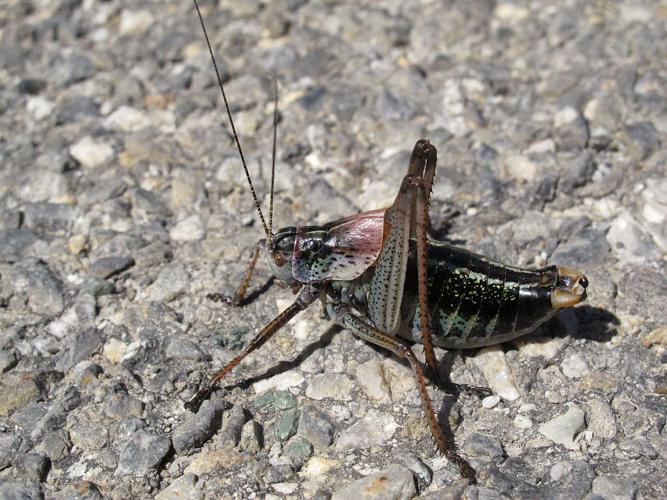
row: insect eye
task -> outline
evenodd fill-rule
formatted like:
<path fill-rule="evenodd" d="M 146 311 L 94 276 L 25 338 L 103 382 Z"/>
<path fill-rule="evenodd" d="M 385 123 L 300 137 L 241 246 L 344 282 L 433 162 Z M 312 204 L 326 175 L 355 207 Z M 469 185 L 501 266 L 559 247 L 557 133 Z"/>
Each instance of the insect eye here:
<path fill-rule="evenodd" d="M 274 262 L 280 267 L 282 267 L 285 263 L 285 259 L 283 255 L 279 252 L 277 252 L 273 254 Z"/>

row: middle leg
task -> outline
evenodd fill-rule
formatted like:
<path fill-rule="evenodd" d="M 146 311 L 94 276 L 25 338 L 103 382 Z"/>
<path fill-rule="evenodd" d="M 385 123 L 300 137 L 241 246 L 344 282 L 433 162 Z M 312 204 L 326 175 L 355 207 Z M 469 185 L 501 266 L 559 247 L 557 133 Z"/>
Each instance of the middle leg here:
<path fill-rule="evenodd" d="M 376 345 L 386 348 L 401 358 L 406 359 L 409 363 L 415 376 L 423 409 L 425 414 L 432 434 L 439 450 L 448 460 L 456 464 L 459 468 L 461 475 L 474 484 L 476 480 L 476 474 L 474 468 L 462 457 L 457 452 L 453 442 L 441 429 L 429 397 L 423 371 L 420 363 L 411 348 L 403 344 L 393 337 L 372 326 L 361 318 L 353 314 L 347 306 L 329 304 L 330 314 L 336 322 L 352 331 L 355 335 Z"/>

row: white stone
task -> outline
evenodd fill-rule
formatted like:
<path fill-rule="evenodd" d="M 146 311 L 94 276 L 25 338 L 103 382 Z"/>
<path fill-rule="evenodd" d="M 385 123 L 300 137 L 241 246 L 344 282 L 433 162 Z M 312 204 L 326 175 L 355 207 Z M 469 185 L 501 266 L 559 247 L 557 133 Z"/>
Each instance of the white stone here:
<path fill-rule="evenodd" d="M 299 475 L 310 479 L 314 479 L 318 480 L 323 478 L 331 469 L 339 465 L 338 461 L 319 456 L 313 456 L 307 462 L 299 474 Z"/>
<path fill-rule="evenodd" d="M 114 152 L 113 148 L 109 143 L 99 140 L 94 139 L 90 136 L 86 136 L 78 142 L 70 147 L 69 151 L 71 156 L 80 163 L 83 167 L 93 169 L 105 163 L 113 156 Z"/>
<path fill-rule="evenodd" d="M 119 30 L 120 35 L 136 35 L 144 33 L 154 22 L 154 18 L 150 11 L 146 10 L 137 10 L 135 11 L 126 9 L 121 12 Z"/>
<path fill-rule="evenodd" d="M 303 376 L 300 372 L 291 369 L 290 371 L 284 372 L 274 376 L 268 379 L 259 381 L 252 386 L 256 393 L 261 393 L 271 389 L 280 390 L 284 390 L 301 385 L 305 380 Z"/>
<path fill-rule="evenodd" d="M 199 215 L 195 214 L 185 218 L 172 227 L 169 233 L 172 240 L 177 241 L 198 241 L 203 239 L 206 233 L 203 221 Z"/>
<path fill-rule="evenodd" d="M 395 464 L 382 471 L 371 474 L 366 477 L 357 480 L 333 493 L 332 500 L 364 499 L 384 499 L 389 500 L 408 499 L 413 498 L 417 494 L 414 477 L 410 470 L 405 467 Z"/>
<path fill-rule="evenodd" d="M 579 115 L 578 111 L 571 107 L 566 107 L 559 111 L 558 111 L 554 117 L 554 127 L 558 128 L 567 126 L 578 119 Z"/>
<path fill-rule="evenodd" d="M 341 432 L 334 446 L 338 452 L 343 452 L 355 449 L 366 448 L 377 445 L 381 445 L 391 439 L 394 434 L 399 427 L 394 418 L 391 414 L 381 412 L 371 408 L 364 417 L 348 428 Z"/>
<path fill-rule="evenodd" d="M 539 432 L 547 438 L 556 443 L 562 445 L 566 448 L 572 450 L 579 450 L 579 446 L 575 441 L 576 436 L 585 429 L 585 415 L 583 410 L 574 403 L 570 403 L 568 411 L 564 414 L 558 416 L 542 424 L 538 428 Z"/>
<path fill-rule="evenodd" d="M 667 178 L 661 179 L 650 179 L 646 181 L 647 187 L 642 193 L 644 203 L 641 214 L 647 230 L 663 251 L 667 253 Z"/>
<path fill-rule="evenodd" d="M 124 357 L 127 354 L 128 346 L 125 342 L 114 338 L 110 338 L 106 343 L 103 348 L 102 354 L 108 361 L 114 364 L 118 364 Z"/>
<path fill-rule="evenodd" d="M 358 365 L 356 372 L 356 377 L 360 385 L 369 396 L 378 401 L 383 402 L 387 402 L 391 401 L 391 396 L 390 387 L 385 377 L 382 362 L 378 359 L 373 359 L 365 363 Z"/>
<path fill-rule="evenodd" d="M 127 106 L 121 106 L 106 118 L 105 123 L 108 127 L 128 132 L 136 131 L 151 125 L 151 123 L 147 115 L 141 110 Z"/>
<path fill-rule="evenodd" d="M 155 500 L 169 500 L 188 499 L 197 500 L 203 498 L 203 494 L 201 490 L 196 487 L 196 476 L 190 473 L 186 473 L 172 482 L 171 484 L 161 491 L 155 496 Z"/>
<path fill-rule="evenodd" d="M 490 388 L 498 395 L 502 398 L 511 401 L 518 399 L 520 395 L 512 376 L 509 365 L 508 365 L 503 351 L 500 346 L 490 346 L 479 351 L 473 359 L 477 365 L 482 371 Z"/>
<path fill-rule="evenodd" d="M 485 397 L 482 401 L 482 406 L 487 409 L 492 409 L 497 406 L 501 399 L 498 395 L 493 395 Z"/>
<path fill-rule="evenodd" d="M 565 358 L 561 364 L 561 368 L 564 375 L 569 378 L 580 378 L 590 373 L 590 369 L 584 357 L 578 353 L 573 353 Z"/>
<path fill-rule="evenodd" d="M 531 418 L 526 415 L 517 415 L 513 421 L 513 425 L 517 428 L 522 429 L 526 429 L 532 427 L 533 423 Z"/>
<path fill-rule="evenodd" d="M 613 221 L 606 237 L 612 248 L 622 263 L 641 263 L 645 262 L 647 258 L 653 258 L 657 257 L 657 253 L 651 237 L 632 215 L 628 211 L 624 211 Z"/>
<path fill-rule="evenodd" d="M 532 181 L 537 178 L 538 170 L 537 164 L 535 163 L 527 157 L 519 154 L 511 155 L 506 158 L 503 163 L 507 174 L 513 178 L 525 181 Z"/>
<path fill-rule="evenodd" d="M 514 340 L 513 342 L 518 348 L 520 354 L 529 357 L 536 357 L 540 356 L 547 360 L 554 359 L 559 352 L 565 347 L 568 341 L 564 338 L 532 337 L 528 339 L 522 338 Z"/>
<path fill-rule="evenodd" d="M 282 495 L 290 495 L 296 491 L 298 487 L 298 483 L 289 482 L 291 483 L 286 482 L 282 483 L 275 483 L 271 485 L 276 491 Z"/>
<path fill-rule="evenodd" d="M 495 17 L 503 21 L 507 21 L 517 23 L 527 18 L 530 14 L 530 10 L 526 7 L 518 5 L 514 3 L 504 2 L 497 4 L 494 15 Z"/>
<path fill-rule="evenodd" d="M 35 120 L 41 120 L 50 116 L 53 111 L 55 104 L 51 101 L 41 96 L 35 96 L 29 98 L 26 103 L 26 109 L 29 114 L 32 115 Z"/>
<path fill-rule="evenodd" d="M 310 379 L 306 390 L 306 394 L 309 398 L 319 400 L 327 398 L 342 401 L 348 401 L 352 399 L 352 391 L 354 388 L 354 383 L 347 375 L 336 373 L 331 374 L 327 373 L 315 375 Z"/>

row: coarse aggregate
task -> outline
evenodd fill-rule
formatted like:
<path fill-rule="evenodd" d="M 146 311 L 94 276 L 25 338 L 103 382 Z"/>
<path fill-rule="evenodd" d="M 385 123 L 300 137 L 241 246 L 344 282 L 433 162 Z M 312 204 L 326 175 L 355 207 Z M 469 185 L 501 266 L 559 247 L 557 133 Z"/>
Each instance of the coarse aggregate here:
<path fill-rule="evenodd" d="M 232 138 L 194 6 L 189 0 L 2 0 L 0 16 L 0 498 L 214 498 L 643 499 L 667 497 L 667 272 L 667 4 L 657 0 L 414 1 L 200 0 L 254 184 L 267 213 L 273 126 L 273 76 L 280 88 L 274 219 L 276 226 L 319 224 L 360 211 L 388 206 L 395 198 L 415 141 L 427 137 L 438 148 L 439 162 L 430 211 L 434 236 L 513 265 L 532 266 L 556 263 L 583 271 L 590 282 L 586 303 L 560 314 L 530 336 L 503 345 L 458 353 L 435 349 L 443 369 L 454 382 L 490 388 L 494 395 L 483 399 L 465 392 L 454 398 L 435 386 L 429 389 L 442 422 L 452 429 L 459 450 L 478 470 L 478 485 L 466 485 L 455 466 L 438 456 L 422 415 L 417 389 L 407 364 L 329 324 L 315 304 L 238 367 L 194 416 L 183 404 L 270 319 L 291 302 L 290 292 L 269 284 L 269 266 L 261 259 L 251 287 L 253 300 L 237 308 L 211 298 L 235 292 L 254 244 L 263 235 Z"/>

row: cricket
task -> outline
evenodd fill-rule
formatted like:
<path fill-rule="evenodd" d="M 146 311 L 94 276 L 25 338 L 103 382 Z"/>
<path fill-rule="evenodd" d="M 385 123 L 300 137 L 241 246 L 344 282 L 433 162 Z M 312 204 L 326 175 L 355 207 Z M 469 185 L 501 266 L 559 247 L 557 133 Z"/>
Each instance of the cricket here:
<path fill-rule="evenodd" d="M 528 269 L 506 265 L 429 237 L 429 202 L 437 164 L 437 149 L 426 138 L 417 141 L 392 206 L 351 215 L 320 226 L 289 226 L 273 231 L 273 207 L 277 125 L 277 89 L 274 103 L 273 154 L 268 222 L 263 213 L 248 170 L 218 68 L 198 4 L 194 1 L 238 152 L 265 236 L 256 244 L 241 284 L 229 302 L 238 305 L 245 297 L 260 254 L 265 254 L 278 286 L 291 289 L 296 296 L 294 302 L 257 333 L 242 350 L 210 379 L 185 406 L 194 413 L 220 381 L 247 356 L 258 349 L 295 316 L 316 302 L 321 302 L 331 320 L 365 341 L 386 349 L 409 364 L 415 377 L 424 414 L 439 452 L 459 468 L 461 475 L 471 483 L 476 481 L 475 469 L 457 451 L 454 443 L 441 429 L 427 390 L 427 379 L 441 387 L 434 346 L 449 349 L 472 349 L 504 342 L 529 333 L 561 310 L 581 303 L 586 298 L 587 278 L 580 272 L 564 266 L 551 265 L 540 269 Z M 412 350 L 411 342 L 423 343 L 426 370 Z"/>

